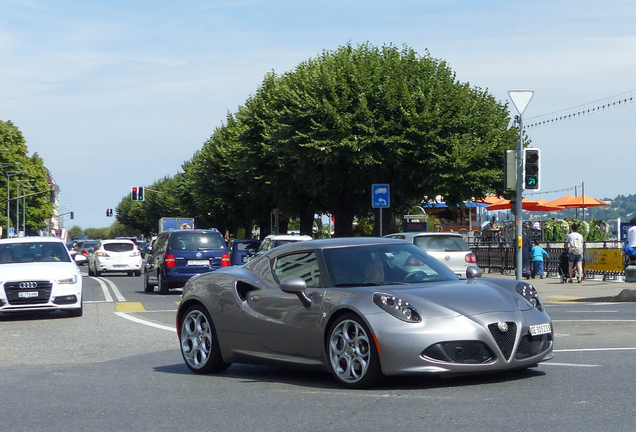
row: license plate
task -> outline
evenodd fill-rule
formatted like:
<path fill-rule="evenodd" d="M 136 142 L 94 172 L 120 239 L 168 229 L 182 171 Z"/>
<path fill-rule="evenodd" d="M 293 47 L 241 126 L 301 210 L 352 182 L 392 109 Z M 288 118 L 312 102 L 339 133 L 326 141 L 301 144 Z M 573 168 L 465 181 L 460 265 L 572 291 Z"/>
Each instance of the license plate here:
<path fill-rule="evenodd" d="M 39 292 L 35 291 L 36 292 L 18 292 L 18 297 L 21 298 L 32 298 L 37 297 L 39 296 Z"/>
<path fill-rule="evenodd" d="M 114 265 L 111 267 L 116 268 L 128 268 L 128 265 Z"/>
<path fill-rule="evenodd" d="M 531 326 L 529 328 L 531 335 L 535 336 L 538 335 L 546 334 L 551 332 L 551 326 L 548 322 L 548 324 L 544 324 Z"/>
<path fill-rule="evenodd" d="M 188 260 L 188 262 L 187 262 L 189 266 L 205 266 L 209 265 L 209 261 L 207 260 Z"/>

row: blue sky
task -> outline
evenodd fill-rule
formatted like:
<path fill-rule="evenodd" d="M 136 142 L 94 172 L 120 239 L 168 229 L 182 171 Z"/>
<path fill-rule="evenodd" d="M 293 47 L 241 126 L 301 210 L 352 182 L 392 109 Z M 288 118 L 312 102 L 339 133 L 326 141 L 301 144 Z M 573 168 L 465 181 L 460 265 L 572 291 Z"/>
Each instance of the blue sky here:
<path fill-rule="evenodd" d="M 427 49 L 432 56 L 447 61 L 459 80 L 490 91 L 500 101 L 507 102 L 509 89 L 533 89 L 535 94 L 524 115 L 525 119 L 596 101 L 636 89 L 636 3 L 632 1 L 392 1 L 134 1 L 68 1 L 0 0 L 0 120 L 12 120 L 25 136 L 30 151 L 41 155 L 61 189 L 61 204 L 74 211 L 76 219 L 65 223 L 85 228 L 108 226 L 113 220 L 105 217 L 105 208 L 114 208 L 134 185 L 148 185 L 163 176 L 174 175 L 224 120 L 228 111 L 233 112 L 255 91 L 267 71 L 283 73 L 309 58 L 347 43 L 406 44 L 423 55 Z M 599 198 L 636 193 L 633 182 L 636 105 L 630 104 L 586 116 L 527 130 L 534 145 L 542 150 L 542 194 L 529 197 L 553 199 L 575 190 L 547 193 L 585 184 L 585 194 Z"/>

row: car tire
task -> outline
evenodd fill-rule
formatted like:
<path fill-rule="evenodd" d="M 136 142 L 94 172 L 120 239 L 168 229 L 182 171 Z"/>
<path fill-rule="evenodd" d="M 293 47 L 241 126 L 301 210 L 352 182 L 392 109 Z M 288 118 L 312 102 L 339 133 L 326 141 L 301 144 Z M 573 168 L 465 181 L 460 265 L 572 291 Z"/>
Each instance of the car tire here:
<path fill-rule="evenodd" d="M 149 282 L 148 278 L 148 274 L 146 271 L 144 274 L 144 285 L 143 283 L 144 290 L 146 293 L 150 293 L 154 291 L 154 286 L 150 285 Z"/>
<path fill-rule="evenodd" d="M 162 295 L 167 295 L 169 292 L 169 287 L 163 276 L 160 273 L 157 278 L 158 282 L 158 293 Z"/>
<path fill-rule="evenodd" d="M 141 276 L 141 270 L 137 270 L 139 271 L 134 271 L 133 274 L 133 276 L 137 277 Z"/>
<path fill-rule="evenodd" d="M 95 277 L 99 277 L 101 276 L 101 272 L 96 269 L 94 271 L 94 275 Z"/>
<path fill-rule="evenodd" d="M 381 367 L 378 353 L 373 336 L 364 322 L 357 314 L 347 313 L 340 317 L 331 325 L 326 343 L 328 366 L 336 379 L 343 387 L 358 389 L 371 387 L 379 383 L 382 377 Z"/>
<path fill-rule="evenodd" d="M 188 309 L 180 323 L 180 337 L 181 353 L 186 364 L 194 373 L 201 374 L 219 373 L 227 370 L 231 364 L 223 362 L 220 348 L 215 328 L 209 313 L 206 308 L 199 304 L 197 304 Z"/>
<path fill-rule="evenodd" d="M 90 263 L 88 266 L 88 276 L 94 276 L 94 273 L 91 268 Z"/>

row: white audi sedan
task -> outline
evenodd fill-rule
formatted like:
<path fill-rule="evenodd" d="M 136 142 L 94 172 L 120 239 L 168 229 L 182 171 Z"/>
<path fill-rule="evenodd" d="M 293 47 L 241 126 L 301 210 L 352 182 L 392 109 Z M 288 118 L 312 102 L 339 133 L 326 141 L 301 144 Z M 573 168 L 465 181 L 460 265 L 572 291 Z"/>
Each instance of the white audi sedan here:
<path fill-rule="evenodd" d="M 72 318 L 82 316 L 83 311 L 82 292 L 82 278 L 79 269 L 70 256 L 65 244 L 60 240 L 54 237 L 23 237 L 23 238 L 0 239 L 0 313 L 12 312 L 66 310 Z"/>
<path fill-rule="evenodd" d="M 88 263 L 88 272 L 89 276 L 99 276 L 105 272 L 125 272 L 132 276 L 141 276 L 142 262 L 141 252 L 133 242 L 134 241 L 121 239 L 122 240 L 101 240 L 95 247 L 93 253 L 89 256 Z"/>

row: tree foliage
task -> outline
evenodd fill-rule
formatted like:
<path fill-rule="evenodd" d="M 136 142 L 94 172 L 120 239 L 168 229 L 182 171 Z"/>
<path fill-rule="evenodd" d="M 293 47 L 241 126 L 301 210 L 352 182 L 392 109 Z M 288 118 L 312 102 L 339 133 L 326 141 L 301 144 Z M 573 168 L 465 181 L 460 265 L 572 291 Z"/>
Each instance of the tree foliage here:
<path fill-rule="evenodd" d="M 19 192 L 20 196 L 24 196 L 24 203 L 20 199 L 20 209 L 22 213 L 26 207 L 26 218 L 25 216 L 27 234 L 33 235 L 39 230 L 47 229 L 47 221 L 53 216 L 53 206 L 50 199 L 49 173 L 45 167 L 44 162 L 37 153 L 29 157 L 26 142 L 20 130 L 11 121 L 5 122 L 0 120 L 0 163 L 3 174 L 0 178 L 0 196 L 5 203 L 7 199 L 7 179 L 9 179 L 10 193 L 12 199 L 10 203 L 11 207 L 9 226 L 16 226 L 16 202 L 15 198 Z M 7 225 L 6 214 L 6 206 L 0 216 L 0 222 L 5 229 Z"/>
<path fill-rule="evenodd" d="M 162 208 L 162 215 L 136 208 L 150 203 L 132 203 L 124 198 L 118 208 L 118 220 L 129 226 L 149 230 L 148 221 L 183 211 L 208 225 L 230 230 L 259 224 L 262 236 L 269 231 L 269 213 L 275 209 L 286 218 L 299 218 L 301 234 L 311 234 L 315 213 L 334 214 L 336 236 L 352 235 L 354 217 L 367 218 L 371 212 L 371 186 L 374 182 L 391 184 L 391 206 L 395 209 L 407 209 L 427 196 L 441 196 L 450 205 L 491 192 L 501 192 L 503 151 L 514 147 L 517 131 L 509 128 L 508 106 L 498 103 L 487 91 L 459 82 L 448 64 L 427 54 L 421 56 L 408 47 L 374 47 L 367 43 L 355 47 L 349 44 L 304 62 L 285 74 L 268 73 L 257 90 L 236 113 L 229 113 L 226 121 L 183 166 L 183 173 L 177 174 L 170 185 L 170 196 L 176 199 L 173 209 Z"/>

